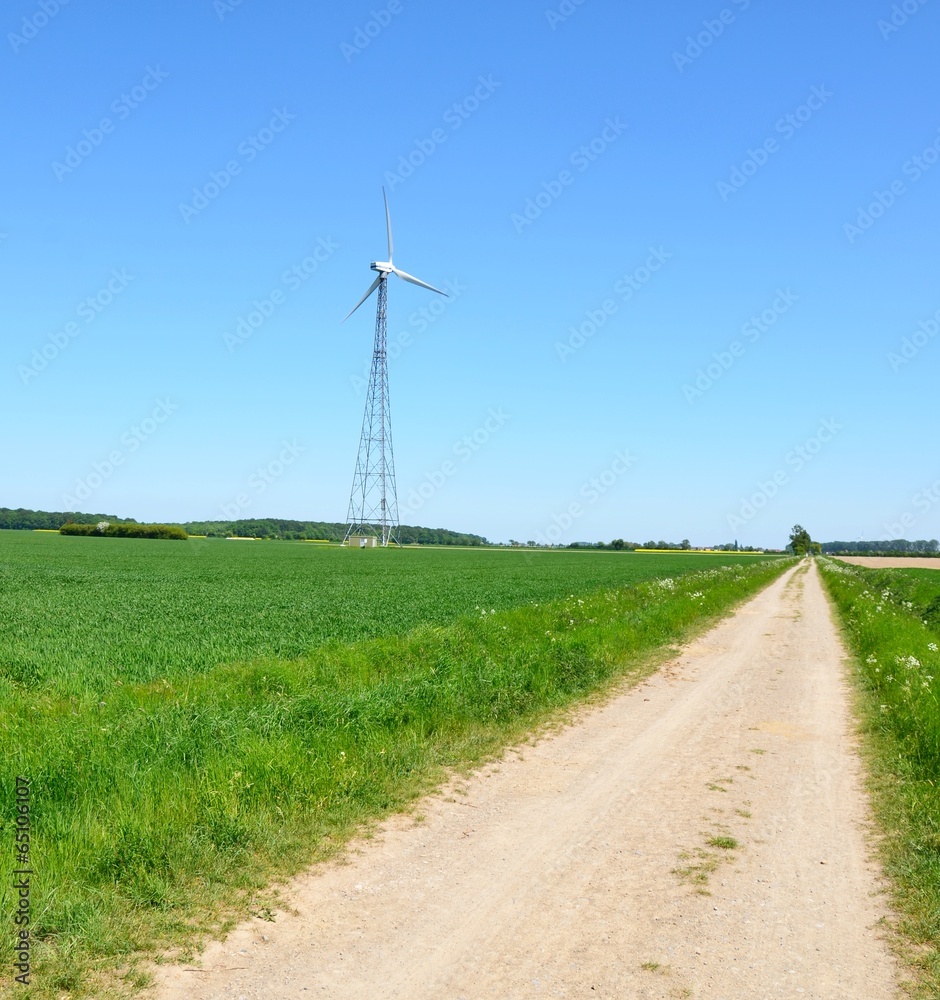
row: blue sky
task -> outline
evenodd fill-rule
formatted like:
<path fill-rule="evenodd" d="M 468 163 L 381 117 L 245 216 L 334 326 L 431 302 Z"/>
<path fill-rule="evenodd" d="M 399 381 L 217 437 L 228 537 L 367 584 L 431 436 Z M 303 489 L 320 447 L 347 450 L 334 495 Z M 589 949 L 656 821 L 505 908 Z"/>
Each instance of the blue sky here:
<path fill-rule="evenodd" d="M 381 185 L 388 189 L 398 266 L 453 293 L 447 300 L 395 279 L 389 286 L 390 381 L 401 521 L 478 532 L 493 540 L 667 539 L 782 546 L 796 521 L 818 538 L 940 537 L 940 462 L 936 459 L 940 297 L 937 243 L 940 143 L 935 44 L 940 6 L 871 0 L 776 4 L 743 0 L 636 6 L 597 0 L 447 6 L 420 0 L 322 5 L 289 0 L 106 2 L 12 0 L 3 8 L 0 66 L 7 119 L 0 249 L 6 308 L 0 404 L 7 458 L 0 505 L 102 511 L 149 521 L 271 516 L 342 521 L 346 515 L 373 338 L 374 301 L 340 322 L 373 278 L 368 262 L 386 257 Z"/>

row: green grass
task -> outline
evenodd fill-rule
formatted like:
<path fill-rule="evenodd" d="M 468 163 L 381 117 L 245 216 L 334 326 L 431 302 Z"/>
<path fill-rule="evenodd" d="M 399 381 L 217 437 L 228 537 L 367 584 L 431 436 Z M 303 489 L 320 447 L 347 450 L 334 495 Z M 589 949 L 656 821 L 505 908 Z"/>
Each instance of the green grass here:
<path fill-rule="evenodd" d="M 709 846 L 715 847 L 725 850 L 734 850 L 738 848 L 739 844 L 735 837 L 723 835 L 716 835 L 708 838 L 707 842 Z"/>
<path fill-rule="evenodd" d="M 928 570 L 870 570 L 821 559 L 822 572 L 856 661 L 855 677 L 876 815 L 885 835 L 880 847 L 885 868 L 894 885 L 894 903 L 901 915 L 899 949 L 914 973 L 913 995 L 924 998 L 940 996 L 940 651 L 940 630 L 930 610 L 940 602 L 940 573 Z"/>
<path fill-rule="evenodd" d="M 45 685 L 62 694 L 106 693 L 116 682 L 137 683 L 202 672 L 215 666 L 261 657 L 292 658 L 303 656 L 328 641 L 343 642 L 405 633 L 425 623 L 443 625 L 480 608 L 498 610 L 721 565 L 748 565 L 761 558 L 736 555 L 635 555 L 631 553 L 418 549 L 354 550 L 286 542 L 236 542 L 199 538 L 169 546 L 146 540 L 70 537 L 30 532 L 0 531 L 0 676 L 33 689 Z"/>
<path fill-rule="evenodd" d="M 660 651 L 767 584 L 791 563 L 765 559 L 702 570 L 702 558 L 634 556 L 553 553 L 531 558 L 512 552 L 351 552 L 299 544 L 207 542 L 202 550 L 137 541 L 25 535 L 27 542 L 0 536 L 2 601 L 19 614 L 20 629 L 0 636 L 0 788 L 0 843 L 13 844 L 15 775 L 30 778 L 36 880 L 33 887 L 34 984 L 14 991 L 25 998 L 126 996 L 147 982 L 139 961 L 162 948 L 188 949 L 238 919 L 277 905 L 266 886 L 334 853 L 363 824 L 403 808 L 442 780 L 448 768 L 464 769 L 493 756 L 559 711 L 622 679 L 646 676 Z M 13 909 L 12 880 L 4 868 L 0 907 L 6 915 Z M 230 634 L 238 621 L 250 623 L 249 640 Z M 190 646 L 176 617 L 189 609 Z M 380 617 L 364 614 L 370 600 L 383 609 Z M 328 622 L 310 624 L 299 608 Z M 9 968 L 9 937 L 0 950 Z M 121 633 L 134 626 L 135 643 Z"/>
<path fill-rule="evenodd" d="M 919 618 L 934 631 L 940 631 L 940 559 L 936 570 L 920 568 L 871 569 L 865 568 L 860 576 L 872 590 L 877 591 L 887 588 L 891 593 L 893 603 L 900 604 Z"/>

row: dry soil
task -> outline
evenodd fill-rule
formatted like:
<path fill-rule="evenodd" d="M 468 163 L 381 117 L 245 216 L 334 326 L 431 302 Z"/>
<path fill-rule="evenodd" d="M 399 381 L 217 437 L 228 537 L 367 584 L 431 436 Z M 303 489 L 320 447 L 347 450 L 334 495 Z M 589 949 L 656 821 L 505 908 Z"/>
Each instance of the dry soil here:
<path fill-rule="evenodd" d="M 844 562 L 871 568 L 924 568 L 940 570 L 940 558 L 896 557 L 838 557 Z"/>

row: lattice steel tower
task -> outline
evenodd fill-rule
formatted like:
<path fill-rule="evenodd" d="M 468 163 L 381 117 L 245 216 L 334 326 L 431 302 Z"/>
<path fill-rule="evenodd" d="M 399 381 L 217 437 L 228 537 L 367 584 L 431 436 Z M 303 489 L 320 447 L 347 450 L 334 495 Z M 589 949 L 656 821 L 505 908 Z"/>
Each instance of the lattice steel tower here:
<path fill-rule="evenodd" d="M 346 317 L 350 316 L 378 289 L 374 346 L 369 385 L 362 426 L 358 455 L 348 509 L 348 526 L 344 540 L 344 545 L 352 538 L 374 537 L 384 547 L 392 540 L 399 523 L 389 400 L 387 356 L 387 277 L 391 274 L 442 295 L 446 293 L 395 267 L 393 263 L 393 241 L 387 198 L 383 189 L 387 224 L 388 262 L 372 261 L 370 267 L 378 274 L 367 291 Z"/>
<path fill-rule="evenodd" d="M 399 524 L 389 399 L 387 353 L 387 277 L 383 273 L 379 279 L 374 346 L 369 385 L 347 518 L 348 526 L 345 541 L 351 536 L 375 535 L 383 546 L 388 544 Z"/>

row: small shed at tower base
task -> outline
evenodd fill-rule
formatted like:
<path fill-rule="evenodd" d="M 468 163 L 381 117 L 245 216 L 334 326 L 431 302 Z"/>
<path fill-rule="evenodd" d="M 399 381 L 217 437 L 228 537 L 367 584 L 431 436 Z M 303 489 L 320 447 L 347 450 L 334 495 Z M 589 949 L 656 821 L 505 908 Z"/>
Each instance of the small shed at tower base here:
<path fill-rule="evenodd" d="M 350 535 L 347 544 L 350 548 L 370 548 L 377 547 L 378 543 L 378 538 L 373 535 Z"/>

